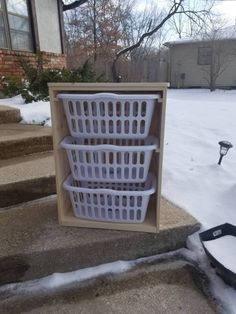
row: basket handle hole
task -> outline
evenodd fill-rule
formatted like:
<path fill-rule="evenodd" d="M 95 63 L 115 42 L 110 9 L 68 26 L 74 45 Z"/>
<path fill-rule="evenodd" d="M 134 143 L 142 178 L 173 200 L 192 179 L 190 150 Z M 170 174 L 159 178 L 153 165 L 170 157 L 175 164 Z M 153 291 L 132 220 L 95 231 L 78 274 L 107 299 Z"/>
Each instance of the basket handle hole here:
<path fill-rule="evenodd" d="M 146 106 L 147 104 L 144 100 L 141 105 L 141 115 L 143 118 L 146 114 Z"/>
<path fill-rule="evenodd" d="M 138 116 L 138 107 L 139 105 L 137 101 L 133 102 L 133 116 L 136 117 Z"/>
<path fill-rule="evenodd" d="M 137 210 L 137 220 L 141 220 L 141 210 L 139 210 L 141 209 Z"/>
<path fill-rule="evenodd" d="M 134 210 L 130 210 L 130 220 L 134 220 Z"/>
<path fill-rule="evenodd" d="M 76 111 L 78 116 L 81 116 L 82 115 L 81 108 L 81 103 L 78 101 L 76 101 Z"/>
<path fill-rule="evenodd" d="M 116 113 L 117 117 L 120 117 L 121 115 L 121 108 L 122 110 L 121 106 L 121 102 L 117 101 L 119 102 L 116 102 Z"/>
<path fill-rule="evenodd" d="M 74 111 L 73 102 L 71 101 L 68 102 L 69 110 L 70 114 L 73 115 L 74 115 Z"/>
<path fill-rule="evenodd" d="M 124 105 L 125 110 L 124 108 L 125 114 L 123 114 L 127 117 L 131 116 L 130 115 L 130 104 L 127 100 Z"/>
<path fill-rule="evenodd" d="M 112 117 L 113 115 L 113 104 L 110 100 L 108 103 L 108 115 Z"/>

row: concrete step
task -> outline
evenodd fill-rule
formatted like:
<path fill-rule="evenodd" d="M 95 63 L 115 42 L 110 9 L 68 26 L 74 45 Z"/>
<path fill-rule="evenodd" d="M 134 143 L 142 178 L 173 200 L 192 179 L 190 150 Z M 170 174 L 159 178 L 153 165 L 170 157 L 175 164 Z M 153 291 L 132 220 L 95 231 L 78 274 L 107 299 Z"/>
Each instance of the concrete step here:
<path fill-rule="evenodd" d="M 1 161 L 0 168 L 0 208 L 23 202 L 24 202 L 39 198 L 56 193 L 55 182 L 54 160 L 52 152 L 45 152 L 36 154 L 18 157 Z"/>
<path fill-rule="evenodd" d="M 12 123 L 16 123 L 20 121 L 21 120 L 21 116 L 20 111 L 19 109 L 1 105 L 0 108 L 0 124 Z"/>
<path fill-rule="evenodd" d="M 39 152 L 48 151 L 52 150 L 52 134 L 51 128 L 33 125 L 13 124 L 0 124 L 0 160 L 12 158 L 35 153 Z"/>
<path fill-rule="evenodd" d="M 81 268 L 95 266 L 104 263 L 120 260 L 126 260 L 135 259 L 144 256 L 148 256 L 176 249 L 185 246 L 187 236 L 198 230 L 200 227 L 199 223 L 191 216 L 166 200 L 162 198 L 161 209 L 160 232 L 157 234 L 133 232 L 109 230 L 79 228 L 62 226 L 58 225 L 56 197 L 52 196 L 43 199 L 15 206 L 10 209 L 0 211 L 0 237 L 1 241 L 0 260 L 0 282 L 2 283 L 33 279 L 45 276 L 55 272 L 63 272 L 72 271 Z"/>
<path fill-rule="evenodd" d="M 207 290 L 206 278 L 195 266 L 181 259 L 172 261 L 162 259 L 162 261 L 152 261 L 152 263 L 145 262 L 123 273 L 114 275 L 101 275 L 91 281 L 79 280 L 79 273 L 84 277 L 84 273 L 88 274 L 92 270 L 79 271 L 74 274 L 74 283 L 66 286 L 53 287 L 57 277 L 36 282 L 30 282 L 20 283 L 0 288 L 0 306 L 2 305 L 2 314 L 25 313 L 37 314 L 66 313 L 76 313 L 99 314 L 105 313 L 114 314 L 142 314 L 146 313 L 151 314 L 181 314 L 212 314 L 220 313 L 220 307 Z M 70 279 L 73 274 L 68 274 Z M 116 265 L 113 266 L 115 271 Z M 108 266 L 112 269 L 112 265 Z M 44 284 L 48 281 L 48 285 Z"/>

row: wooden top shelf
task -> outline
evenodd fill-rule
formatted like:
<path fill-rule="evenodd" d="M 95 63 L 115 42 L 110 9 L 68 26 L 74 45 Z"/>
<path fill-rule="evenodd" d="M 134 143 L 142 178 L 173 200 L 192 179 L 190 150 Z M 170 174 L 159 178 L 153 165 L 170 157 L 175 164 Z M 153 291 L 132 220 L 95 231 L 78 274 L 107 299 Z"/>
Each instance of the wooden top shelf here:
<path fill-rule="evenodd" d="M 94 91 L 108 91 L 106 92 L 113 91 L 134 91 L 138 92 L 149 91 L 155 91 L 167 89 L 169 87 L 169 83 L 163 82 L 159 82 L 161 83 L 48 83 L 48 86 L 55 91 L 57 90 L 64 91 Z"/>

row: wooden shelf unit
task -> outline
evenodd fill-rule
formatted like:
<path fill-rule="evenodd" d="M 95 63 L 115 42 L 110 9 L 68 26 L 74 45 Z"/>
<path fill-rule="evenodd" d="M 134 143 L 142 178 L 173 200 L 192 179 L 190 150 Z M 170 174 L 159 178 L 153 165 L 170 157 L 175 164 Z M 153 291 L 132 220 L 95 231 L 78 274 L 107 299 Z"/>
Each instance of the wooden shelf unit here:
<path fill-rule="evenodd" d="M 58 213 L 59 223 L 63 225 L 80 227 L 109 229 L 157 233 L 159 229 L 160 208 L 161 190 L 162 168 L 164 137 L 165 111 L 166 107 L 166 94 L 168 83 L 48 83 L 49 88 L 51 107 L 53 142 L 56 172 L 56 183 L 58 199 Z M 70 172 L 70 168 L 67 158 L 66 151 L 60 147 L 60 143 L 65 136 L 69 135 L 69 132 L 62 102 L 57 99 L 57 93 L 91 93 L 104 92 L 144 94 L 159 94 L 158 102 L 156 103 L 149 133 L 155 135 L 159 140 L 160 146 L 158 151 L 153 153 L 150 169 L 156 175 L 157 183 L 157 192 L 151 196 L 148 207 L 145 222 L 133 224 L 95 221 L 90 220 L 80 219 L 74 216 L 68 192 L 63 189 L 63 183 Z"/>

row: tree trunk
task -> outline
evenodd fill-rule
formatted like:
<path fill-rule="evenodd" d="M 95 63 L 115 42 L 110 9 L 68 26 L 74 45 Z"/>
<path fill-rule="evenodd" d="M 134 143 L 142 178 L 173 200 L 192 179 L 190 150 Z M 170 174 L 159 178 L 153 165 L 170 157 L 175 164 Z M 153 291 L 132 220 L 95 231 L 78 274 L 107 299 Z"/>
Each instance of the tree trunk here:
<path fill-rule="evenodd" d="M 112 74 L 113 82 L 117 82 L 118 80 L 117 70 L 117 66 L 116 62 L 117 64 L 117 59 L 114 59 L 112 65 Z"/>
<path fill-rule="evenodd" d="M 215 75 L 216 77 L 215 70 L 215 59 L 212 51 L 211 61 L 210 70 L 210 91 L 212 92 L 216 90 L 216 79 Z"/>
<path fill-rule="evenodd" d="M 210 86 L 210 91 L 212 92 L 216 90 L 215 82 L 213 81 L 211 81 Z"/>
<path fill-rule="evenodd" d="M 94 64 L 96 63 L 97 59 L 97 35 L 96 20 L 97 16 L 96 15 L 96 0 L 93 0 L 93 33 L 94 49 Z"/>

